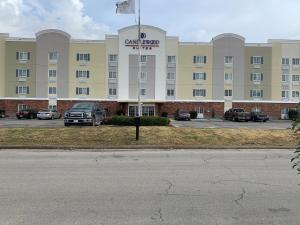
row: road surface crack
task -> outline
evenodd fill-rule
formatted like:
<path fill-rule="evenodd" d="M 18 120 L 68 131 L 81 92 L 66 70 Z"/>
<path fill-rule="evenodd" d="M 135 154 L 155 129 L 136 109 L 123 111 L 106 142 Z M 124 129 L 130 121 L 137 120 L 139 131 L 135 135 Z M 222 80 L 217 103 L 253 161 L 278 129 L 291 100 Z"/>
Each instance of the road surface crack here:
<path fill-rule="evenodd" d="M 240 196 L 238 198 L 234 200 L 235 203 L 241 207 L 242 207 L 241 203 L 239 202 L 243 200 L 246 193 L 245 189 L 243 187 L 242 189 L 242 193 L 238 195 Z"/>
<path fill-rule="evenodd" d="M 174 186 L 172 182 L 168 180 L 164 180 L 167 184 L 168 185 L 166 189 L 165 190 L 165 195 L 168 196 L 170 191 Z"/>
<path fill-rule="evenodd" d="M 151 217 L 152 220 L 156 220 L 159 219 L 162 223 L 164 220 L 162 210 L 160 207 L 157 212 L 154 213 L 154 216 Z"/>

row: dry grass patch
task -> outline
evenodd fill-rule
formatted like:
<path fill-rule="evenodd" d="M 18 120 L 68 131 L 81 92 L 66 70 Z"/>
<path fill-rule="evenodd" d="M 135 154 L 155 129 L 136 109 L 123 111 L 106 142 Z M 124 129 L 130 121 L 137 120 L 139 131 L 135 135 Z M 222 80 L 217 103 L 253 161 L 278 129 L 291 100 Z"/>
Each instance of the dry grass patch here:
<path fill-rule="evenodd" d="M 135 141 L 135 127 L 114 127 L 102 126 L 93 128 L 89 127 L 53 128 L 54 129 L 44 128 L 4 128 L 0 129 L 0 146 L 16 145 L 27 146 L 53 146 L 57 145 L 62 146 L 83 146 L 87 147 L 92 146 L 110 146 L 133 145 L 202 145 L 206 146 L 210 145 L 217 146 L 283 146 L 295 147 L 299 139 L 299 134 L 295 134 L 290 130 L 235 129 L 202 129 L 184 128 L 162 127 L 142 127 L 140 133 L 141 137 L 139 142 Z"/>

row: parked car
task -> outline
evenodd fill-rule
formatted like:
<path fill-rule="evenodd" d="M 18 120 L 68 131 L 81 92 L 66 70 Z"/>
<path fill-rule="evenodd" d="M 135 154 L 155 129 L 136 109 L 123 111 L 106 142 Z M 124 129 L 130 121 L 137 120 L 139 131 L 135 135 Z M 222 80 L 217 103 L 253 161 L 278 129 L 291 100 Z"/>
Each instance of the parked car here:
<path fill-rule="evenodd" d="M 189 112 L 187 111 L 181 110 L 177 110 L 175 116 L 175 120 L 191 120 L 191 116 Z"/>
<path fill-rule="evenodd" d="M 16 114 L 17 119 L 27 118 L 28 119 L 32 119 L 37 118 L 37 115 L 38 111 L 34 109 L 23 109 L 25 110 L 21 110 L 16 113 Z"/>
<path fill-rule="evenodd" d="M 245 121 L 247 122 L 251 120 L 251 114 L 249 112 L 245 112 L 244 109 L 240 108 L 233 108 L 228 110 L 227 110 L 224 115 L 225 120 L 240 121 Z"/>
<path fill-rule="evenodd" d="M 265 114 L 261 112 L 251 112 L 251 120 L 254 121 L 258 122 L 259 121 L 265 122 L 269 120 L 269 119 L 268 115 Z"/>
<path fill-rule="evenodd" d="M 64 125 L 67 126 L 74 124 L 89 125 L 93 126 L 103 124 L 103 122 L 106 117 L 106 111 L 101 107 L 99 103 L 89 102 L 80 102 L 82 103 L 78 103 L 74 104 L 72 108 L 65 112 L 64 117 Z"/>
<path fill-rule="evenodd" d="M 0 109 L 0 118 L 5 118 L 6 114 L 5 115 L 5 110 L 4 109 Z"/>
<path fill-rule="evenodd" d="M 44 119 L 57 119 L 61 118 L 61 114 L 55 110 L 44 109 L 46 110 L 42 110 L 38 112 L 37 117 L 39 120 Z"/>

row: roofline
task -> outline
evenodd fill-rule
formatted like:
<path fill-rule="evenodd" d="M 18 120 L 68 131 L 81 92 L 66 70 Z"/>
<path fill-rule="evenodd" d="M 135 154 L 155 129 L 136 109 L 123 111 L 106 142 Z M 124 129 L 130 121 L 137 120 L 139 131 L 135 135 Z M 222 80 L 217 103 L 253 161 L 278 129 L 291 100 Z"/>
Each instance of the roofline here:
<path fill-rule="evenodd" d="M 219 35 L 218 35 L 213 38 L 212 39 L 213 42 L 222 38 L 234 38 L 242 40 L 244 42 L 245 42 L 245 38 L 237 34 L 231 33 L 224 33 Z"/>
<path fill-rule="evenodd" d="M 40 37 L 38 36 L 49 33 L 55 33 L 65 36 L 69 39 L 71 38 L 71 35 L 61 30 L 55 29 L 45 29 L 47 30 L 43 30 L 36 33 L 36 37 Z"/>
<path fill-rule="evenodd" d="M 142 30 L 144 28 L 154 29 L 164 34 L 166 34 L 166 31 L 160 28 L 154 26 L 146 25 L 141 25 Z M 131 25 L 133 26 L 128 26 L 120 29 L 119 28 L 118 33 L 120 33 L 127 30 L 135 28 L 138 28 L 138 25 Z"/>
<path fill-rule="evenodd" d="M 291 43 L 300 44 L 300 40 L 283 39 L 268 39 L 268 43 L 272 44 L 273 43 Z"/>

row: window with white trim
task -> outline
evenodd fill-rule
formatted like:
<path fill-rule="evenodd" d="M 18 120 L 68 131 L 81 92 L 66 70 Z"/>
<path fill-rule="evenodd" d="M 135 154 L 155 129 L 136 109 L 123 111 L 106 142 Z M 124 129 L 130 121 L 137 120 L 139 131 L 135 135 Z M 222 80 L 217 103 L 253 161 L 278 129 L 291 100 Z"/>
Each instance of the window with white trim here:
<path fill-rule="evenodd" d="M 292 75 L 292 81 L 295 82 L 299 82 L 300 80 L 300 76 L 298 75 Z"/>
<path fill-rule="evenodd" d="M 155 114 L 155 106 L 142 106 L 141 109 L 142 113 L 141 111 L 142 116 L 154 116 Z M 128 107 L 128 115 L 131 117 L 138 116 L 138 106 L 134 105 L 132 107 L 132 105 Z"/>
<path fill-rule="evenodd" d="M 48 108 L 50 110 L 57 111 L 57 105 L 49 105 Z"/>
<path fill-rule="evenodd" d="M 48 60 L 51 61 L 57 61 L 58 59 L 58 53 L 56 52 L 49 52 L 48 56 Z"/>
<path fill-rule="evenodd" d="M 293 58 L 292 60 L 292 64 L 295 65 L 299 65 L 299 58 Z"/>
<path fill-rule="evenodd" d="M 167 89 L 167 97 L 174 97 L 175 95 L 175 90 L 173 89 Z"/>
<path fill-rule="evenodd" d="M 193 60 L 194 64 L 206 64 L 207 58 L 206 56 L 198 55 L 199 56 L 194 56 Z"/>
<path fill-rule="evenodd" d="M 147 55 L 141 55 L 141 61 L 142 63 L 146 63 L 147 61 Z"/>
<path fill-rule="evenodd" d="M 233 62 L 233 56 L 225 56 L 224 59 L 224 63 L 227 64 L 232 64 Z"/>
<path fill-rule="evenodd" d="M 193 89 L 193 96 L 196 97 L 205 97 L 206 95 L 206 89 Z"/>
<path fill-rule="evenodd" d="M 109 62 L 117 62 L 118 60 L 118 55 L 116 54 L 110 54 L 109 57 Z"/>
<path fill-rule="evenodd" d="M 20 78 L 24 78 L 29 77 L 29 70 L 27 69 L 16 69 L 16 77 Z"/>
<path fill-rule="evenodd" d="M 173 72 L 168 72 L 167 75 L 167 80 L 175 80 L 176 74 Z"/>
<path fill-rule="evenodd" d="M 48 93 L 51 94 L 55 95 L 56 93 L 56 87 L 49 87 Z"/>
<path fill-rule="evenodd" d="M 16 89 L 16 94 L 24 95 L 29 94 L 29 87 L 27 86 L 17 86 Z"/>
<path fill-rule="evenodd" d="M 289 75 L 287 74 L 282 74 L 282 82 L 288 82 L 289 80 Z"/>
<path fill-rule="evenodd" d="M 230 89 L 224 91 L 224 96 L 227 97 L 232 97 L 232 90 Z"/>
<path fill-rule="evenodd" d="M 289 65 L 289 58 L 282 58 L 282 65 Z"/>
<path fill-rule="evenodd" d="M 146 96 L 146 90 L 147 89 L 143 88 L 141 89 L 140 90 L 140 95 L 142 96 Z"/>
<path fill-rule="evenodd" d="M 193 80 L 206 80 L 206 73 L 204 72 L 197 73 L 199 72 L 195 73 L 193 73 Z"/>
<path fill-rule="evenodd" d="M 109 71 L 109 79 L 116 79 L 117 77 L 117 72 L 115 71 Z"/>
<path fill-rule="evenodd" d="M 263 90 L 250 90 L 250 97 L 257 98 L 262 98 L 263 96 Z"/>
<path fill-rule="evenodd" d="M 224 76 L 224 80 L 227 81 L 232 81 L 233 79 L 233 74 L 231 73 L 225 72 Z"/>
<path fill-rule="evenodd" d="M 295 98 L 299 98 L 300 97 L 299 93 L 300 95 L 299 91 L 292 91 L 292 97 Z"/>
<path fill-rule="evenodd" d="M 18 108 L 17 106 L 18 110 L 17 108 L 18 112 L 24 110 L 26 110 L 30 107 L 28 105 L 24 104 L 18 104 Z"/>
<path fill-rule="evenodd" d="M 140 75 L 140 80 L 143 82 L 147 81 L 147 72 L 141 72 Z"/>
<path fill-rule="evenodd" d="M 88 53 L 77 53 L 77 61 L 84 62 L 86 62 L 90 61 L 90 54 Z"/>
<path fill-rule="evenodd" d="M 30 60 L 30 52 L 16 52 L 16 59 L 20 61 L 26 61 Z"/>
<path fill-rule="evenodd" d="M 57 70 L 48 70 L 48 74 L 49 78 L 56 78 L 57 74 Z"/>
<path fill-rule="evenodd" d="M 252 73 L 251 76 L 251 80 L 254 81 L 263 81 L 263 74 L 261 73 Z"/>
<path fill-rule="evenodd" d="M 168 56 L 168 63 L 172 63 L 172 64 L 176 63 L 176 56 Z"/>
<path fill-rule="evenodd" d="M 115 88 L 109 88 L 109 96 L 116 96 L 117 94 L 117 89 Z"/>
<path fill-rule="evenodd" d="M 90 76 L 90 72 L 87 70 L 77 70 L 76 73 L 76 78 L 83 79 L 89 78 Z"/>
<path fill-rule="evenodd" d="M 251 64 L 258 65 L 263 64 L 263 57 L 261 56 L 252 56 L 251 59 Z"/>
<path fill-rule="evenodd" d="M 289 91 L 281 91 L 281 97 L 284 98 L 289 98 Z"/>
<path fill-rule="evenodd" d="M 76 87 L 76 95 L 89 95 L 90 93 L 89 88 L 86 88 Z"/>

